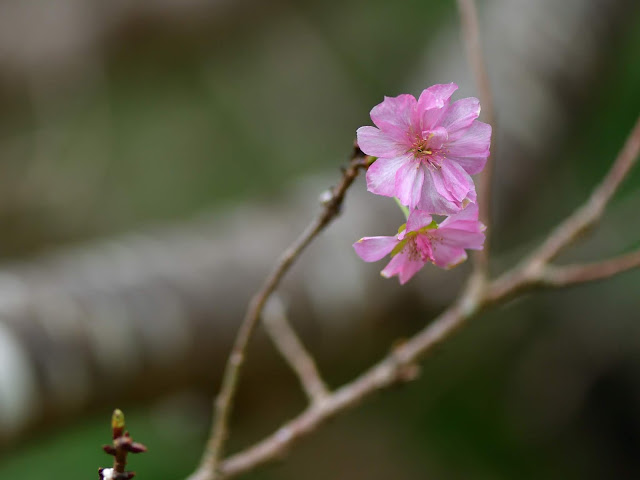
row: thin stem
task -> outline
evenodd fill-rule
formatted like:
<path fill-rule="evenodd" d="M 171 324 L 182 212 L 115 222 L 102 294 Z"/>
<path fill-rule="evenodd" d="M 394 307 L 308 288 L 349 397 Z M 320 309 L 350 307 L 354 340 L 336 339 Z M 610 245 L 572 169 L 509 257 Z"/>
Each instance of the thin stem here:
<path fill-rule="evenodd" d="M 537 277 L 511 274 L 519 281 L 507 282 L 497 279 L 490 283 L 486 289 L 475 289 L 472 282 L 457 302 L 421 331 L 350 383 L 345 385 L 326 398 L 318 408 L 309 407 L 294 419 L 286 423 L 274 433 L 247 449 L 230 457 L 223 462 L 221 470 L 225 479 L 247 472 L 262 464 L 281 456 L 293 445 L 331 418 L 359 404 L 362 400 L 376 392 L 400 382 L 415 379 L 415 363 L 456 332 L 470 320 L 492 305 L 499 303 L 524 290 L 542 285 L 559 288 L 612 276 L 635 267 L 640 267 L 640 251 L 613 260 L 589 265 L 559 268 L 558 272 L 566 272 L 564 278 L 558 276 L 555 281 L 544 284 Z"/>
<path fill-rule="evenodd" d="M 640 153 L 640 115 L 622 149 L 619 153 L 614 163 L 600 184 L 596 187 L 587 201 L 570 216 L 553 230 L 546 240 L 529 258 L 529 262 L 541 264 L 549 261 L 556 257 L 563 249 L 572 243 L 599 220 L 604 211 L 607 204 L 613 196 L 622 182 L 636 162 Z"/>
<path fill-rule="evenodd" d="M 237 335 L 225 368 L 220 392 L 214 403 L 214 417 L 209 440 L 199 468 L 190 478 L 194 480 L 211 480 L 219 477 L 218 468 L 219 460 L 223 454 L 225 442 L 228 434 L 228 424 L 240 373 L 246 357 L 246 349 L 267 301 L 291 266 L 313 239 L 339 214 L 346 192 L 358 175 L 360 170 L 368 166 L 367 157 L 355 146 L 349 166 L 344 170 L 340 183 L 330 191 L 330 195 L 323 202 L 323 207 L 320 213 L 308 226 L 302 234 L 281 256 L 261 287 L 251 300 Z"/>
<path fill-rule="evenodd" d="M 620 273 L 636 268 L 640 268 L 640 249 L 633 252 L 610 259 L 602 261 L 584 264 L 561 266 L 548 266 L 542 270 L 542 276 L 541 281 L 543 285 L 550 287 L 563 287 L 609 278 Z"/>
<path fill-rule="evenodd" d="M 478 311 L 474 309 L 467 309 L 457 303 L 442 314 L 432 323 L 408 342 L 399 347 L 356 379 L 337 390 L 323 401 L 318 408 L 309 407 L 296 418 L 288 422 L 271 435 L 244 451 L 232 456 L 223 462 L 221 469 L 224 478 L 230 478 L 251 470 L 261 464 L 280 456 L 300 439 L 310 434 L 319 426 L 334 416 L 355 406 L 366 397 L 379 390 L 415 378 L 415 369 L 413 362 L 456 330 L 469 318 Z"/>
<path fill-rule="evenodd" d="M 312 406 L 319 406 L 330 393 L 317 368 L 314 359 L 304 346 L 293 328 L 288 321 L 283 303 L 275 295 L 266 306 L 263 316 L 263 324 L 272 341 L 284 359 L 296 374 Z"/>
<path fill-rule="evenodd" d="M 493 162 L 495 151 L 496 124 L 495 119 L 494 106 L 489 79 L 485 64 L 480 38 L 477 8 L 474 0 L 457 0 L 458 10 L 460 16 L 464 42 L 468 60 L 474 75 L 483 110 L 484 119 L 492 128 L 492 151 L 480 176 L 478 190 L 478 204 L 480 208 L 480 220 L 488 227 L 483 250 L 474 252 L 474 266 L 476 273 L 485 278 L 489 273 L 489 253 L 491 225 L 491 217 Z"/>
<path fill-rule="evenodd" d="M 417 369 L 416 362 L 452 335 L 481 312 L 529 289 L 544 286 L 557 288 L 609 277 L 640 265 L 640 251 L 614 259 L 587 265 L 560 267 L 549 267 L 548 262 L 559 249 L 571 243 L 586 221 L 595 221 L 600 216 L 585 216 L 583 212 L 602 211 L 632 166 L 640 148 L 640 124 L 639 120 L 616 160 L 611 170 L 584 205 L 552 232 L 549 237 L 527 262 L 521 263 L 486 285 L 475 281 L 476 276 L 472 276 L 466 289 L 457 301 L 431 323 L 357 378 L 324 398 L 322 402 L 314 404 L 265 439 L 223 461 L 219 469 L 219 478 L 230 478 L 253 469 L 257 466 L 279 457 L 300 439 L 308 435 L 329 419 L 351 408 L 375 392 L 399 382 L 415 379 Z M 210 464 L 206 464 L 189 479 L 193 480 L 210 480 Z"/>

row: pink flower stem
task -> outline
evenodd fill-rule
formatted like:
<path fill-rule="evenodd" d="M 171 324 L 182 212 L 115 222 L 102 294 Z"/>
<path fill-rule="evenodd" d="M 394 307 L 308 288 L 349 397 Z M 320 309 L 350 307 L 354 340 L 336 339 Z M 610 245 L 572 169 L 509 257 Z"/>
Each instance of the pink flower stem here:
<path fill-rule="evenodd" d="M 493 167 L 493 159 L 495 155 L 496 147 L 495 139 L 496 135 L 496 125 L 493 101 L 488 75 L 485 64 L 479 32 L 479 25 L 476 5 L 474 0 L 457 0 L 458 10 L 460 16 L 462 31 L 468 59 L 475 78 L 481 103 L 483 107 L 483 115 L 486 122 L 491 125 L 492 129 L 491 153 L 488 158 L 483 171 L 480 175 L 478 189 L 478 197 L 477 202 L 480 209 L 480 219 L 487 227 L 484 249 L 474 252 L 473 256 L 475 272 L 485 279 L 489 274 L 489 255 L 491 224 L 492 185 Z"/>

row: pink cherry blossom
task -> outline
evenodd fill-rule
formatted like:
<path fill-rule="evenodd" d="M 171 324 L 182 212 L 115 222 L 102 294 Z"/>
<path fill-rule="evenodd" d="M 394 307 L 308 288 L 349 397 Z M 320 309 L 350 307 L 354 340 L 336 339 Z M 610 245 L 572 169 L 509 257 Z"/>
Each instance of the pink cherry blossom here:
<path fill-rule="evenodd" d="M 363 126 L 357 130 L 358 145 L 364 153 L 378 158 L 369 168 L 366 175 L 368 190 L 376 194 L 398 198 L 403 205 L 435 214 L 451 214 L 460 211 L 467 202 L 476 202 L 476 193 L 473 181 L 470 176 L 479 173 L 483 168 L 489 154 L 491 126 L 476 120 L 480 111 L 479 101 L 475 98 L 464 98 L 449 104 L 450 97 L 458 87 L 455 83 L 434 85 L 424 90 L 418 99 L 408 94 L 385 98 L 383 102 L 373 108 L 370 114 L 373 122 L 377 127 Z"/>
<path fill-rule="evenodd" d="M 371 262 L 379 260 L 391 253 L 392 259 L 380 274 L 388 278 L 398 274 L 400 283 L 404 284 L 429 261 L 442 268 L 452 268 L 467 259 L 466 249 L 479 250 L 483 248 L 485 227 L 478 219 L 478 206 L 470 203 L 465 209 L 447 218 L 439 225 L 434 222 L 431 215 L 419 210 L 412 211 L 405 225 L 400 228 L 397 236 L 364 237 L 353 245 L 356 252 L 364 261 Z"/>

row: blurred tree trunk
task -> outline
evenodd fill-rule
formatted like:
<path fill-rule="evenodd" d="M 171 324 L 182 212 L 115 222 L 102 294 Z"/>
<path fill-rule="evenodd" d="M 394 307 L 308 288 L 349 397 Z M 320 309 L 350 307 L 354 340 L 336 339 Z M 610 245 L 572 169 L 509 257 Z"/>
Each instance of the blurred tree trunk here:
<path fill-rule="evenodd" d="M 276 257 L 304 226 L 317 207 L 314 200 L 339 174 L 318 177 L 290 189 L 281 205 L 250 205 L 171 227 L 160 227 L 66 250 L 9 267 L 0 272 L 0 428 L 5 442 L 50 420 L 58 421 L 75 413 L 128 398 L 143 397 L 205 381 L 215 383 L 246 302 Z M 611 32 L 624 27 L 629 1 L 559 2 L 548 0 L 538 2 L 497 0 L 486 5 L 484 24 L 499 119 L 497 182 L 502 215 L 517 198 L 530 195 L 525 177 L 544 174 L 541 162 L 553 160 L 547 153 L 559 145 L 575 104 L 585 101 L 600 73 L 598 67 L 606 54 Z M 385 315 L 398 304 L 399 290 L 374 279 L 377 267 L 356 261 L 349 244 L 364 234 L 382 234 L 395 228 L 393 205 L 367 195 L 361 182 L 348 195 L 344 216 L 310 249 L 283 288 L 285 299 L 291 299 L 291 319 L 306 318 L 301 330 L 313 333 L 315 345 L 325 357 L 339 357 L 372 317 Z M 464 272 L 451 275 L 427 274 L 402 290 L 402 295 L 421 297 L 425 307 L 438 308 L 450 300 Z M 441 68 L 467 89 L 472 85 L 458 43 L 450 40 L 459 35 L 456 24 L 435 45 L 447 49 L 450 63 Z M 424 86 L 428 73 L 414 82 Z M 430 291 L 430 299 L 425 302 L 423 292 Z M 331 338 L 329 344 L 322 345 L 322 338 Z"/>

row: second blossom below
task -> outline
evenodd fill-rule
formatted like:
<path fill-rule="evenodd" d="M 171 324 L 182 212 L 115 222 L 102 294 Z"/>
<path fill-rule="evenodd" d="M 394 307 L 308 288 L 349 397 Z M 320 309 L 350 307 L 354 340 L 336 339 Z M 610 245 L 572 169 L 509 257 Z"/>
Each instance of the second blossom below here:
<path fill-rule="evenodd" d="M 411 213 L 406 224 L 402 226 L 396 236 L 364 237 L 353 245 L 356 252 L 365 262 L 378 261 L 390 253 L 392 258 L 388 264 L 380 273 L 385 277 L 398 276 L 401 284 L 407 283 L 428 261 L 442 268 L 452 268 L 467 259 L 465 249 L 482 250 L 485 238 L 484 232 L 485 227 L 478 219 L 478 206 L 470 203 L 464 210 L 447 218 L 439 226 L 429 214 L 416 210 Z"/>

